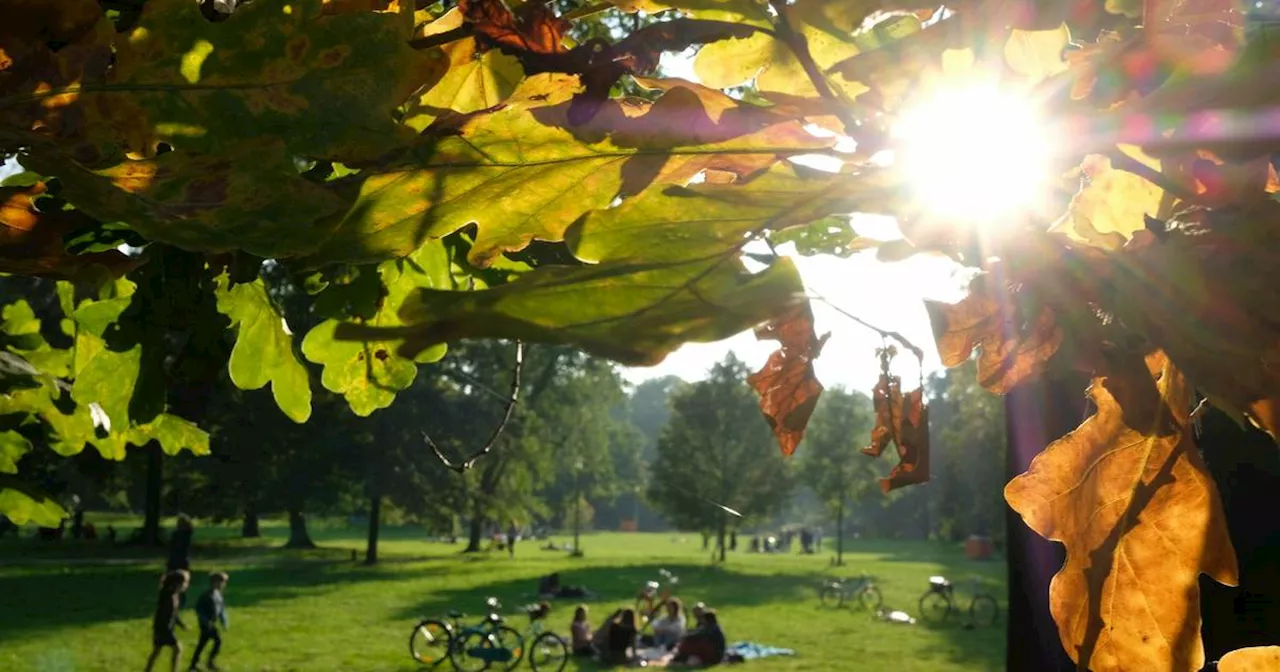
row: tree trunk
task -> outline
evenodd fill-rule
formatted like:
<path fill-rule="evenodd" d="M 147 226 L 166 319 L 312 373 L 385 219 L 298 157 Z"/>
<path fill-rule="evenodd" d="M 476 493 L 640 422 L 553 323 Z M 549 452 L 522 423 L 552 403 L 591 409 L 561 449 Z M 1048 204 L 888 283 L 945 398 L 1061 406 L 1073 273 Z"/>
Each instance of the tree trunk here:
<path fill-rule="evenodd" d="M 1061 546 L 1042 538 L 1027 526 L 1018 514 L 1006 505 L 1009 617 L 1007 621 L 1006 669 L 1012 672 L 1031 670 L 1046 672 L 1069 672 L 1077 669 L 1064 650 L 1048 604 L 1049 581 L 1062 565 L 1065 556 Z M 1085 380 L 1068 379 L 1061 381 L 1024 383 L 1005 396 L 1006 434 L 1008 443 L 1007 474 L 1009 480 L 1026 471 L 1032 458 L 1050 443 L 1078 426 L 1083 415 Z"/>
<path fill-rule="evenodd" d="M 258 515 L 254 510 L 247 510 L 243 516 L 242 529 L 241 534 L 242 538 L 257 538 L 261 536 Z"/>
<path fill-rule="evenodd" d="M 838 505 L 837 516 L 837 547 L 836 566 L 843 566 L 843 542 L 844 528 L 843 523 L 844 507 L 845 503 L 843 495 L 842 495 Z"/>
<path fill-rule="evenodd" d="M 722 511 L 719 518 L 718 537 L 718 542 L 719 562 L 724 563 L 726 559 L 726 526 L 727 528 L 726 514 Z"/>
<path fill-rule="evenodd" d="M 483 531 L 484 520 L 480 513 L 480 505 L 478 500 L 474 505 L 469 527 L 469 540 L 468 545 L 463 551 L 463 553 L 472 553 L 481 551 L 481 539 Z"/>
<path fill-rule="evenodd" d="M 370 565 L 376 564 L 378 560 L 378 540 L 380 528 L 380 517 L 382 501 L 382 496 L 378 494 L 370 496 L 370 502 L 368 536 L 365 564 Z"/>
<path fill-rule="evenodd" d="M 284 548 L 303 549 L 309 549 L 316 548 L 316 546 L 310 537 L 307 529 L 305 516 L 302 511 L 291 509 L 288 513 L 289 517 L 290 531 L 290 535 Z"/>
<path fill-rule="evenodd" d="M 1280 632 L 1280 519 L 1273 514 L 1280 506 L 1280 455 L 1274 442 L 1260 430 L 1241 427 L 1221 411 L 1210 409 L 1202 418 L 1198 442 L 1208 468 L 1220 492 L 1231 540 L 1237 554 L 1240 580 L 1237 587 L 1222 586 L 1208 577 L 1201 576 L 1201 603 L 1204 622 L 1202 632 L 1207 660 L 1213 661 L 1234 649 L 1280 643 L 1276 633 Z"/>
<path fill-rule="evenodd" d="M 160 531 L 161 503 L 161 492 L 163 484 L 163 463 L 161 447 L 158 442 L 150 441 L 146 448 L 148 461 L 147 465 L 145 503 L 144 510 L 145 514 L 142 532 L 142 543 L 147 546 L 161 546 Z"/>

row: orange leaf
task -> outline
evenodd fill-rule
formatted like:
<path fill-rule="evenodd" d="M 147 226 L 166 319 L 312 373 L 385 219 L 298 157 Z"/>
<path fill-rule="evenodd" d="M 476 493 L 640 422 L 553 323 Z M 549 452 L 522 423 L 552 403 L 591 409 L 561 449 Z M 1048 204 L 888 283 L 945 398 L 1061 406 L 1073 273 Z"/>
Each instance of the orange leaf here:
<path fill-rule="evenodd" d="M 1280 646 L 1258 646 L 1239 649 L 1231 652 L 1222 657 L 1218 664 L 1218 672 L 1273 672 L 1280 669 Z"/>
<path fill-rule="evenodd" d="M 780 348 L 773 353 L 762 369 L 748 377 L 748 383 L 760 394 L 762 411 L 774 433 L 784 454 L 790 456 L 795 452 L 823 389 L 814 372 L 813 362 L 819 355 L 828 335 L 817 337 L 814 330 L 813 317 L 809 302 L 795 307 L 782 316 L 756 330 L 758 340 L 772 339 L 780 342 Z"/>
<path fill-rule="evenodd" d="M 1158 351 L 1125 379 L 1097 378 L 1088 392 L 1098 411 L 1076 430 L 1052 444 L 1031 462 L 1029 470 L 1006 486 L 1005 498 L 1034 531 L 1067 547 L 1067 559 L 1050 586 L 1050 607 L 1066 650 L 1085 669 L 1101 672 L 1140 670 L 1198 671 L 1205 663 L 1200 628 L 1198 575 L 1205 572 L 1223 584 L 1234 585 L 1237 579 L 1236 562 L 1218 492 L 1197 451 L 1189 423 L 1190 389 L 1182 374 Z M 1114 394 L 1122 389 L 1124 401 L 1149 410 L 1127 416 Z"/>
<path fill-rule="evenodd" d="M 61 279 L 100 278 L 105 274 L 120 275 L 135 267 L 142 261 L 114 251 L 79 255 L 68 254 L 63 247 L 63 236 L 71 231 L 94 225 L 94 220 L 78 210 L 63 210 L 49 206 L 47 213 L 37 209 L 36 200 L 46 192 L 45 183 L 38 183 L 30 187 L 0 187 L 0 272 L 39 276 Z"/>
<path fill-rule="evenodd" d="M 979 350 L 978 369 L 978 382 L 994 394 L 1005 394 L 1021 382 L 1042 372 L 1047 361 L 1057 352 L 1063 341 L 1063 335 L 1050 308 L 1042 307 L 1034 319 L 1021 325 L 1010 295 L 995 296 L 984 277 L 978 277 L 971 283 L 969 296 L 954 305 L 926 300 L 926 305 L 934 331 L 940 358 L 945 366 L 954 367 L 966 362 L 975 348 Z"/>
<path fill-rule="evenodd" d="M 882 374 L 872 393 L 876 424 L 871 433 L 871 442 L 862 452 L 873 457 L 879 457 L 890 443 L 896 444 L 899 461 L 888 477 L 880 480 L 882 490 L 886 493 L 899 487 L 929 481 L 929 462 L 928 408 L 923 401 L 923 390 L 918 388 L 905 394 L 901 392 L 900 377 L 889 374 L 888 365 L 893 350 L 882 351 Z"/>
<path fill-rule="evenodd" d="M 518 16 L 510 11 L 501 0 L 460 0 L 458 6 L 468 23 L 491 44 L 510 50 L 530 52 L 540 54 L 563 53 L 567 51 L 562 42 L 565 31 L 571 26 L 569 22 L 558 17 L 543 3 L 531 2 L 521 6 Z"/>

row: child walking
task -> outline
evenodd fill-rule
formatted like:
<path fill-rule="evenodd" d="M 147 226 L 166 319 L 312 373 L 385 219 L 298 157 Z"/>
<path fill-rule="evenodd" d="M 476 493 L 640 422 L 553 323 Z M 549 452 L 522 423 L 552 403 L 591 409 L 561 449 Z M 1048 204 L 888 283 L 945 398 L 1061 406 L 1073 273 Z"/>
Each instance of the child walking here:
<path fill-rule="evenodd" d="M 215 572 L 210 575 L 210 586 L 199 598 L 195 606 L 200 632 L 199 640 L 190 664 L 190 670 L 197 670 L 200 656 L 206 644 L 212 641 L 212 645 L 208 659 L 208 669 L 215 672 L 219 669 L 215 662 L 221 647 L 221 637 L 217 627 L 220 622 L 223 629 L 228 629 L 229 625 L 222 593 L 229 578 L 225 572 Z"/>
<path fill-rule="evenodd" d="M 182 645 L 176 640 L 175 627 L 187 628 L 179 618 L 180 597 L 186 590 L 189 584 L 189 574 L 185 569 L 168 570 L 162 577 L 158 597 L 157 607 L 153 622 L 153 649 L 148 659 L 145 670 L 151 672 L 156 661 L 163 647 L 172 647 L 170 671 L 176 672 Z"/>

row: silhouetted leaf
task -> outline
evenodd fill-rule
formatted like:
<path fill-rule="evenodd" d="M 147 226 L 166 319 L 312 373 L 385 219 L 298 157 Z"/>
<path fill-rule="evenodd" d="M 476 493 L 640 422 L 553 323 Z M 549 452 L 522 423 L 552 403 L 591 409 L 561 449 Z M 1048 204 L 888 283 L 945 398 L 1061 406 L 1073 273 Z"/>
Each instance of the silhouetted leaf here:
<path fill-rule="evenodd" d="M 815 334 L 811 307 L 807 302 L 793 308 L 788 312 L 756 330 L 757 340 L 778 340 L 781 347 L 771 355 L 762 369 L 748 377 L 747 381 L 760 396 L 761 409 L 775 436 L 784 455 L 791 456 L 803 438 L 805 429 L 824 388 L 816 376 L 813 363 L 819 355 L 829 334 L 819 337 Z"/>
<path fill-rule="evenodd" d="M 889 363 L 895 350 L 891 348 L 880 351 L 882 373 L 871 393 L 877 422 L 872 430 L 870 444 L 861 452 L 872 457 L 879 457 L 889 444 L 895 445 L 899 459 L 888 477 L 880 480 L 882 490 L 886 493 L 903 486 L 927 482 L 929 478 L 929 442 L 928 409 L 924 402 L 922 387 L 903 394 L 900 377 L 889 373 Z"/>
<path fill-rule="evenodd" d="M 64 247 L 63 237 L 97 226 L 96 222 L 81 211 L 62 205 L 50 198 L 40 199 L 48 192 L 44 181 L 26 187 L 10 186 L 0 187 L 0 272 L 57 278 L 100 279 L 126 273 L 140 262 L 114 250 L 92 254 L 69 253 Z M 43 200 L 43 207 L 36 207 L 39 200 Z"/>
<path fill-rule="evenodd" d="M 1065 649 L 1080 666 L 1098 672 L 1144 669 L 1197 671 L 1205 664 L 1199 633 L 1199 574 L 1204 572 L 1223 584 L 1234 585 L 1237 579 L 1236 562 L 1217 490 L 1196 449 L 1189 420 L 1190 390 L 1181 373 L 1158 352 L 1128 380 L 1096 379 L 1089 396 L 1098 411 L 1076 430 L 1047 447 L 1004 491 L 1009 503 L 1038 534 L 1067 545 L 1067 562 L 1050 584 L 1050 605 Z M 1125 415 L 1112 390 L 1121 388 L 1153 412 Z M 1131 416 L 1146 416 L 1139 427 L 1127 425 Z"/>

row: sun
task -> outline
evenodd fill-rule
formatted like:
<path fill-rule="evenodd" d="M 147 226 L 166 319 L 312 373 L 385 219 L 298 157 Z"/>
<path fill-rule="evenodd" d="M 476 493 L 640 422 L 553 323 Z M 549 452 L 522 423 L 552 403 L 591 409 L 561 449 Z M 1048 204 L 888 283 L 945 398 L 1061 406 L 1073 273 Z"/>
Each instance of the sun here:
<path fill-rule="evenodd" d="M 1003 90 L 994 83 L 972 82 L 938 90 L 909 106 L 892 128 L 895 142 L 894 161 L 906 175 L 917 206 L 931 214 L 948 219 L 972 222 L 983 225 L 996 225 L 1035 211 L 1045 200 L 1050 184 L 1054 140 L 1034 100 L 1018 92 Z"/>

